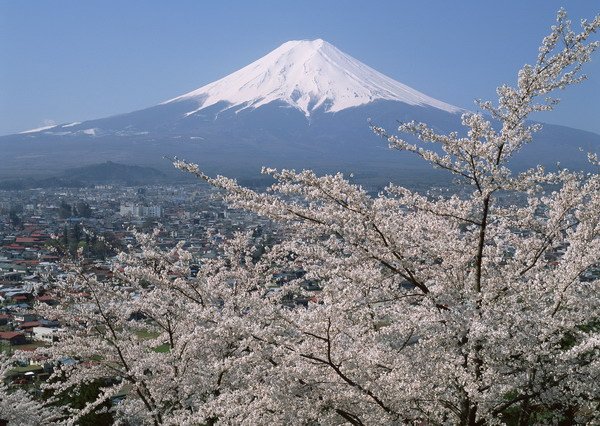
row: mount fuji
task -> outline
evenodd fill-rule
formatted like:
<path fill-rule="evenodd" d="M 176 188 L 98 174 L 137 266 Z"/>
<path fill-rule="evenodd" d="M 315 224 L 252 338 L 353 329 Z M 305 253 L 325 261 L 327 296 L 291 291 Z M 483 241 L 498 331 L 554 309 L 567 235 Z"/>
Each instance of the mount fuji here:
<path fill-rule="evenodd" d="M 347 55 L 322 39 L 310 41 L 289 41 L 260 59 L 224 78 L 164 103 L 168 104 L 188 100 L 194 100 L 199 104 L 198 108 L 185 114 L 189 116 L 218 103 L 225 101 L 237 112 L 247 108 L 255 109 L 273 102 L 280 101 L 303 112 L 306 117 L 321 109 L 325 112 L 338 112 L 345 109 L 363 105 L 379 100 L 386 100 L 402 102 L 409 105 L 428 106 L 454 113 L 461 109 L 432 98 L 388 77 Z"/>
<path fill-rule="evenodd" d="M 414 120 L 425 122 L 442 132 L 461 130 L 460 117 L 465 110 L 429 96 L 390 78 L 346 54 L 327 42 L 319 39 L 287 42 L 251 64 L 221 79 L 146 109 L 99 119 L 58 125 L 0 137 L 0 148 L 4 160 L 0 165 L 0 177 L 49 174 L 69 168 L 106 161 L 157 167 L 164 169 L 171 167 L 164 157 L 177 157 L 196 162 L 206 171 L 247 179 L 257 177 L 261 166 L 311 168 L 319 172 L 345 171 L 354 173 L 357 180 L 380 185 L 392 179 L 418 179 L 428 168 L 411 156 L 388 149 L 386 143 L 370 132 L 368 119 L 393 131 L 398 122 Z M 600 150 L 600 135 L 556 125 L 544 125 L 544 129 L 516 160 L 517 166 L 550 165 L 557 163 L 570 168 L 585 168 L 585 155 L 577 150 Z"/>

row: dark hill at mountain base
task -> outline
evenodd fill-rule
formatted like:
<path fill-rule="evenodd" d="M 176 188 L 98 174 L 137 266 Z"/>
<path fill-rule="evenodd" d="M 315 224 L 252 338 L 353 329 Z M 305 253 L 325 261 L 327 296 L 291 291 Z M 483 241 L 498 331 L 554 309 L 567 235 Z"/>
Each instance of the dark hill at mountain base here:
<path fill-rule="evenodd" d="M 84 187 L 99 184 L 114 184 L 131 186 L 164 183 L 169 181 L 168 177 L 165 173 L 150 167 L 145 167 L 133 165 L 118 164 L 108 160 L 106 163 L 96 164 L 70 169 L 57 176 L 0 180 L 0 190 L 19 190 L 37 188 L 69 187 L 73 188 Z"/>
<path fill-rule="evenodd" d="M 84 182 L 105 183 L 112 183 L 119 182 L 136 184 L 145 182 L 152 183 L 164 180 L 165 174 L 153 168 L 115 163 L 111 161 L 107 161 L 106 163 L 90 165 L 71 169 L 66 171 L 65 175 Z"/>

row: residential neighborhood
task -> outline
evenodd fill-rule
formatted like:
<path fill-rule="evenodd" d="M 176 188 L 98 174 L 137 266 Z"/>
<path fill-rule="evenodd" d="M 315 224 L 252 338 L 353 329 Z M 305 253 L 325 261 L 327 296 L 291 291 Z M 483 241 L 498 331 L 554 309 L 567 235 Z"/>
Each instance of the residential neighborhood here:
<path fill-rule="evenodd" d="M 52 318 L 40 315 L 40 306 L 60 306 L 62 301 L 52 283 L 65 274 L 61 261 L 66 257 L 79 255 L 84 257 L 87 270 L 101 281 L 110 279 L 117 252 L 136 248 L 134 230 L 146 232 L 159 228 L 158 239 L 160 247 L 172 247 L 181 241 L 185 242 L 184 247 L 192 253 L 199 266 L 203 259 L 218 257 L 221 243 L 238 231 L 250 232 L 258 245 L 266 245 L 278 232 L 268 220 L 259 218 L 246 212 L 229 209 L 222 202 L 217 191 L 205 185 L 197 185 L 124 187 L 109 185 L 97 185 L 86 188 L 33 189 L 24 191 L 0 191 L 0 350 L 9 355 L 21 350 L 23 362 L 10 371 L 12 383 L 16 386 L 35 383 L 48 377 L 52 367 L 34 353 L 36 348 L 50 346 L 61 337 L 62 325 Z"/>

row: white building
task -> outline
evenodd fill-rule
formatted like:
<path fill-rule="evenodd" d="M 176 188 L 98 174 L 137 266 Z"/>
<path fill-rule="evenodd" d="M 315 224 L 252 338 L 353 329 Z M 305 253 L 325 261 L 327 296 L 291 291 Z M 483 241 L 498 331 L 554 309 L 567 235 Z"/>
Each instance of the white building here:
<path fill-rule="evenodd" d="M 65 329 L 57 328 L 53 328 L 41 326 L 32 328 L 33 339 L 38 341 L 42 341 L 50 343 L 57 341 L 60 334 Z"/>
<path fill-rule="evenodd" d="M 138 204 L 129 203 L 127 204 L 122 204 L 120 207 L 120 215 L 125 216 L 130 216 L 138 218 L 144 218 L 148 217 L 153 218 L 157 218 L 162 217 L 162 207 L 157 205 L 151 206 L 146 206 Z"/>

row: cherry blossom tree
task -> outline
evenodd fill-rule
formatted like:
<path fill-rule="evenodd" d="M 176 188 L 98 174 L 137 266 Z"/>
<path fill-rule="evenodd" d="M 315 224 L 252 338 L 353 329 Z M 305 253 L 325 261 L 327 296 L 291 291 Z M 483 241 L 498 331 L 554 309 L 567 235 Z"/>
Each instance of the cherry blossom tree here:
<path fill-rule="evenodd" d="M 11 389 L 3 380 L 0 384 L 0 420 L 12 425 L 19 426 L 34 426 L 45 425 L 53 423 L 60 419 L 60 411 L 37 401 L 30 393 L 22 389 Z M 10 375 L 9 373 L 14 369 L 14 360 L 4 356 L 0 359 L 0 377 L 4 378 Z"/>
<path fill-rule="evenodd" d="M 252 336 L 254 330 L 264 322 L 253 307 L 261 304 L 264 294 L 264 282 L 272 276 L 271 262 L 266 259 L 252 262 L 253 250 L 247 234 L 240 234 L 226 244 L 223 255 L 214 261 L 206 260 L 197 275 L 192 277 L 191 268 L 192 256 L 179 244 L 167 252 L 157 247 L 157 231 L 151 235 L 135 233 L 140 247 L 119 255 L 110 280 L 102 281 L 87 272 L 83 261 L 72 264 L 67 279 L 56 284 L 64 302 L 58 307 L 46 307 L 41 310 L 46 317 L 59 318 L 66 330 L 60 341 L 42 351 L 49 359 L 60 360 L 68 357 L 72 362 L 58 363 L 44 389 L 55 398 L 65 395 L 76 395 L 91 383 L 101 383 L 97 397 L 81 408 L 71 407 L 68 417 L 69 422 L 109 409 L 116 421 L 123 420 L 128 424 L 213 424 L 216 420 L 248 416 L 244 409 L 262 380 L 263 371 L 272 366 Z"/>
<path fill-rule="evenodd" d="M 286 225 L 290 237 L 279 248 L 288 252 L 289 268 L 302 269 L 323 287 L 317 301 L 304 309 L 281 309 L 257 338 L 274 350 L 270 413 L 291 412 L 301 422 L 368 424 L 423 423 L 479 424 L 600 421 L 599 339 L 600 309 L 598 298 L 600 255 L 600 176 L 562 170 L 551 174 L 539 166 L 519 174 L 510 171 L 509 161 L 540 127 L 526 120 L 532 113 L 552 110 L 558 101 L 548 95 L 585 79 L 579 72 L 599 43 L 587 41 L 600 25 L 600 16 L 582 24 L 582 32 L 573 32 L 563 10 L 550 34 L 543 40 L 536 62 L 520 69 L 516 87 L 498 87 L 498 103 L 479 102 L 482 112 L 462 115 L 466 133 L 439 134 L 423 123 L 403 123 L 398 130 L 419 140 L 413 144 L 374 125 L 373 131 L 387 139 L 391 147 L 413 154 L 461 179 L 472 189 L 468 196 L 435 197 L 422 195 L 393 184 L 375 198 L 340 175 L 318 177 L 312 172 L 263 170 L 277 181 L 266 194 L 254 192 L 225 177 L 209 178 L 195 165 L 180 161 L 175 164 L 222 189 L 229 204 L 258 213 Z M 521 194 L 524 202 L 499 202 L 508 195 L 514 200 Z"/>
<path fill-rule="evenodd" d="M 204 261 L 197 275 L 191 273 L 192 256 L 180 244 L 170 250 L 159 249 L 155 235 L 136 234 L 140 246 L 120 254 L 111 278 L 104 281 L 86 271 L 85 264 L 74 260 L 67 278 L 56 283 L 63 305 L 43 308 L 44 316 L 59 319 L 66 330 L 57 344 L 40 351 L 56 363 L 54 372 L 43 390 L 55 400 L 79 392 L 92 383 L 100 385 L 96 396 L 82 407 L 66 406 L 62 421 L 73 424 L 88 414 L 109 410 L 115 422 L 123 424 L 458 424 L 465 425 L 600 422 L 600 302 L 597 296 L 600 279 L 600 175 L 568 171 L 547 172 L 539 166 L 518 174 L 510 171 L 509 161 L 540 127 L 526 120 L 532 113 L 551 110 L 559 101 L 545 96 L 583 80 L 580 69 L 599 44 L 588 40 L 600 25 L 600 16 L 582 24 L 581 33 L 573 32 L 563 10 L 549 36 L 544 39 L 535 63 L 520 69 L 516 87 L 500 86 L 497 103 L 479 102 L 482 112 L 463 114 L 464 133 L 439 134 L 423 123 L 405 123 L 398 129 L 415 137 L 414 144 L 375 125 L 372 130 L 389 141 L 391 147 L 417 156 L 461 179 L 468 189 L 468 195 L 428 196 L 391 184 L 375 197 L 340 174 L 319 176 L 310 171 L 264 169 L 277 181 L 265 192 L 256 192 L 224 177 L 209 178 L 196 165 L 177 160 L 175 166 L 195 174 L 221 190 L 229 205 L 254 212 L 278 222 L 284 238 L 259 256 L 250 236 L 242 233 L 225 244 L 221 258 Z"/>

